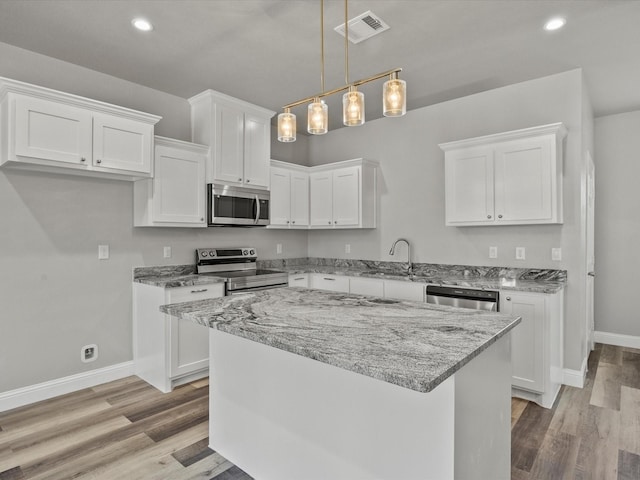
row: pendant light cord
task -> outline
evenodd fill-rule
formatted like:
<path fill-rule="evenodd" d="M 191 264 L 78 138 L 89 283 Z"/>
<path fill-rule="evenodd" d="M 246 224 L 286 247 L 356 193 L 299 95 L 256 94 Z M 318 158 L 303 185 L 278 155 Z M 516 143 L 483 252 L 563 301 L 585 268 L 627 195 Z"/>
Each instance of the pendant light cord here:
<path fill-rule="evenodd" d="M 324 67 L 324 0 L 320 0 L 320 4 L 321 12 L 320 18 L 321 40 L 321 92 L 325 91 Z"/>
<path fill-rule="evenodd" d="M 349 83 L 349 73 L 348 46 L 348 41 L 349 43 L 348 36 L 349 32 L 348 31 L 348 0 L 345 0 L 344 4 L 345 24 L 345 84 L 348 85 Z"/>

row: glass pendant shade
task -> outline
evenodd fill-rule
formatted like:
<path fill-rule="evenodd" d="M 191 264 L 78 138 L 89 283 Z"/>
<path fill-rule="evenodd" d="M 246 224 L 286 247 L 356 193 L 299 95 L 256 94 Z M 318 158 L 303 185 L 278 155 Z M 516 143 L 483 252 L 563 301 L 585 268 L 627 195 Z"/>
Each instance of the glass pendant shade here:
<path fill-rule="evenodd" d="M 328 108 L 326 104 L 318 98 L 315 98 L 313 102 L 308 107 L 308 124 L 307 129 L 308 133 L 316 135 L 326 134 L 328 130 Z"/>
<path fill-rule="evenodd" d="M 383 90 L 383 116 L 392 117 L 405 115 L 406 111 L 406 82 L 394 76 L 391 79 L 384 83 Z"/>
<path fill-rule="evenodd" d="M 278 141 L 283 142 L 292 142 L 296 141 L 296 115 L 291 113 L 288 107 L 284 112 L 278 115 Z"/>
<path fill-rule="evenodd" d="M 365 120 L 365 112 L 364 95 L 362 92 L 358 92 L 354 86 L 350 87 L 348 92 L 343 95 L 343 122 L 345 126 L 358 126 L 364 124 Z"/>

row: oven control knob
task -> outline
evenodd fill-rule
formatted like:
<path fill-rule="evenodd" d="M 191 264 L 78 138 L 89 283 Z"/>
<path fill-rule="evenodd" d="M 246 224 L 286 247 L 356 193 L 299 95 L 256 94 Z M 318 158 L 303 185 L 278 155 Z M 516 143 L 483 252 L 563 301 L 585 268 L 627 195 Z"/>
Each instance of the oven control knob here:
<path fill-rule="evenodd" d="M 250 250 L 250 255 L 255 255 L 255 250 L 253 249 Z"/>
<path fill-rule="evenodd" d="M 215 252 L 213 251 L 209 251 L 209 255 L 210 257 L 214 257 L 215 256 Z"/>
<path fill-rule="evenodd" d="M 246 256 L 247 254 L 248 256 L 248 250 L 243 250 L 242 254 Z"/>
<path fill-rule="evenodd" d="M 208 253 L 209 252 L 203 251 L 201 253 L 202 258 L 203 257 L 207 257 Z"/>

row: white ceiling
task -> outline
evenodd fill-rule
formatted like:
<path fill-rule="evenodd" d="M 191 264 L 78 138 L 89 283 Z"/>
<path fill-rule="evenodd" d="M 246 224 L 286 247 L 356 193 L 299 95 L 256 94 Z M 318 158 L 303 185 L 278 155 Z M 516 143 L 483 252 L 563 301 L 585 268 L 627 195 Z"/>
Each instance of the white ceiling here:
<path fill-rule="evenodd" d="M 187 98 L 209 88 L 279 111 L 282 105 L 320 92 L 320 29 L 319 0 L 169 0 L 138 1 L 98 0 L 0 0 L 0 41 Z M 640 0 L 584 0 L 350 0 L 349 18 L 370 9 L 390 25 L 391 29 L 358 45 L 350 45 L 350 78 L 354 80 L 397 67 L 403 67 L 402 77 L 408 84 L 408 110 L 502 86 L 582 67 L 597 116 L 640 109 Z M 345 20 L 343 0 L 325 0 L 325 41 L 326 89 L 344 85 L 344 42 L 332 29 Z M 367 119 L 379 118 L 382 80 L 363 87 L 367 100 Z M 542 25 L 551 16 L 562 14 L 569 20 L 565 28 L 553 33 L 543 32 Z M 145 34 L 134 30 L 130 23 L 133 16 L 144 16 L 154 24 L 154 31 Z M 332 115 L 330 128 L 339 128 L 339 94 L 328 101 Z M 303 106 L 293 110 L 303 116 Z"/>

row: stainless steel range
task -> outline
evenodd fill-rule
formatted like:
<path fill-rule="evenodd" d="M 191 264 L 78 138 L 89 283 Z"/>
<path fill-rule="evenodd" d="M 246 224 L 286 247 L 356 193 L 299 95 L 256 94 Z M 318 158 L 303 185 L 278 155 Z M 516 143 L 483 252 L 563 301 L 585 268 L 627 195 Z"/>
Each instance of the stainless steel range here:
<path fill-rule="evenodd" d="M 226 295 L 230 295 L 287 286 L 288 282 L 288 273 L 274 270 L 265 270 L 257 269 L 257 253 L 255 248 L 248 247 L 240 248 L 200 248 L 196 249 L 197 274 L 209 275 L 225 279 L 225 287 Z"/>

